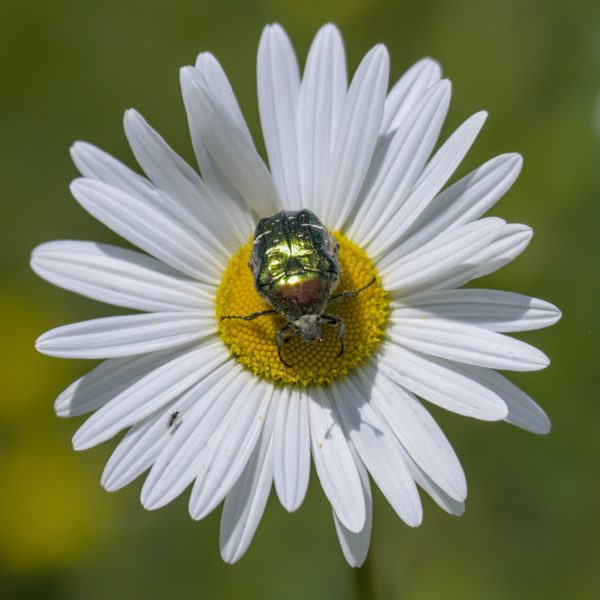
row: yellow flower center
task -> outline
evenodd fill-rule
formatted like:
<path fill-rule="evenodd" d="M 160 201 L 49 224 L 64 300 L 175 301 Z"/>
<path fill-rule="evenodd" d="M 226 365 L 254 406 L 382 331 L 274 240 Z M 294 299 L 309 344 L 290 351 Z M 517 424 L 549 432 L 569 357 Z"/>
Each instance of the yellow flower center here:
<path fill-rule="evenodd" d="M 258 376 L 279 384 L 325 385 L 345 375 L 370 356 L 383 335 L 389 307 L 388 295 L 378 279 L 354 297 L 347 297 L 330 303 L 324 312 L 341 317 L 346 329 L 343 354 L 339 357 L 340 345 L 337 327 L 325 324 L 321 326 L 323 336 L 322 341 L 305 342 L 299 334 L 292 337 L 282 348 L 282 358 L 288 366 L 280 360 L 276 343 L 276 334 L 288 321 L 280 315 L 262 316 L 250 321 L 235 319 L 220 320 L 224 316 L 243 316 L 272 308 L 256 291 L 248 263 L 252 247 L 251 239 L 233 255 L 226 269 L 216 296 L 216 312 L 220 335 L 232 354 L 239 362 Z M 375 267 L 364 251 L 340 233 L 333 232 L 340 245 L 339 260 L 342 272 L 339 284 L 333 295 L 346 291 L 358 290 L 369 283 L 377 274 Z"/>

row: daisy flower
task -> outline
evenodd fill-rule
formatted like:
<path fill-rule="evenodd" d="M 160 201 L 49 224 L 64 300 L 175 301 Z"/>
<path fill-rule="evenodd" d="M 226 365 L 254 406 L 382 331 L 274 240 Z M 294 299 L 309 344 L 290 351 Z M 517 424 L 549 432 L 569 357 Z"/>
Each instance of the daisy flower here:
<path fill-rule="evenodd" d="M 549 419 L 533 401 L 496 370 L 530 371 L 544 368 L 550 362 L 538 349 L 503 334 L 545 327 L 559 320 L 560 311 L 542 300 L 504 291 L 460 287 L 503 266 L 522 252 L 532 236 L 531 228 L 483 215 L 514 183 L 523 162 L 518 154 L 498 155 L 447 187 L 447 182 L 473 143 L 487 116 L 483 111 L 470 117 L 434 151 L 450 101 L 450 85 L 431 58 L 419 61 L 388 91 L 389 57 L 382 44 L 368 52 L 348 83 L 342 36 L 332 24 L 322 27 L 311 45 L 302 77 L 290 42 L 280 25 L 265 28 L 257 51 L 258 99 L 268 167 L 258 154 L 231 87 L 217 60 L 207 52 L 181 71 L 181 88 L 200 174 L 181 159 L 135 110 L 125 112 L 124 131 L 145 178 L 91 144 L 76 142 L 72 157 L 83 177 L 73 181 L 70 191 L 87 212 L 144 252 L 88 241 L 54 241 L 35 248 L 31 263 L 34 271 L 49 282 L 93 299 L 142 312 L 75 323 L 53 329 L 37 339 L 38 350 L 51 356 L 105 360 L 59 395 L 54 408 L 63 418 L 93 413 L 74 434 L 75 450 L 88 449 L 125 431 L 103 473 L 102 486 L 116 491 L 148 471 L 140 497 L 147 510 L 164 506 L 192 486 L 188 508 L 193 519 L 202 519 L 223 502 L 220 543 L 223 560 L 236 562 L 248 548 L 263 513 L 272 485 L 285 510 L 298 510 L 306 494 L 312 458 L 321 487 L 330 502 L 342 552 L 351 566 L 360 566 L 367 555 L 372 521 L 372 480 L 404 522 L 417 527 L 422 519 L 420 487 L 446 512 L 461 515 L 467 491 L 464 473 L 453 449 L 425 407 L 424 401 L 480 420 L 503 420 L 535 433 L 549 432 Z M 362 290 L 332 302 L 326 309 L 344 324 L 343 353 L 340 348 L 342 328 L 323 327 L 321 344 L 295 335 L 278 349 L 277 333 L 287 322 L 283 313 L 250 320 L 221 318 L 246 315 L 272 308 L 257 291 L 248 263 L 258 220 L 301 209 L 310 209 L 339 245 L 340 278 L 336 293 Z"/>

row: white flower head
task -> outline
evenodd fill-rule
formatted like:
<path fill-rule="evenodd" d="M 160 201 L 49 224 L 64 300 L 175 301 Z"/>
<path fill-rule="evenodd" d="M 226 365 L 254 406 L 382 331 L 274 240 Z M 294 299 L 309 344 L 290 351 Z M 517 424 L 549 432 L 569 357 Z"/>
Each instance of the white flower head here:
<path fill-rule="evenodd" d="M 279 25 L 265 27 L 258 50 L 258 89 L 260 116 L 270 167 L 259 156 L 227 78 L 216 59 L 206 52 L 180 73 L 183 97 L 200 174 L 183 161 L 135 110 L 125 113 L 125 131 L 144 178 L 94 146 L 78 141 L 71 153 L 83 177 L 72 182 L 72 194 L 89 213 L 144 252 L 91 242 L 58 240 L 35 248 L 31 264 L 36 273 L 56 285 L 94 299 L 142 312 L 62 326 L 39 337 L 37 350 L 52 356 L 106 360 L 61 393 L 54 406 L 61 417 L 93 413 L 74 435 L 74 448 L 86 449 L 126 431 L 105 468 L 101 483 L 108 490 L 119 489 L 147 471 L 140 501 L 148 510 L 166 505 L 192 484 L 188 511 L 194 519 L 202 519 L 224 501 L 221 522 L 221 554 L 227 562 L 237 561 L 249 547 L 273 486 L 286 510 L 298 510 L 306 494 L 312 457 L 321 486 L 331 504 L 337 533 L 348 564 L 359 567 L 367 555 L 372 519 L 371 479 L 406 524 L 417 527 L 423 518 L 418 486 L 450 514 L 462 514 L 467 490 L 463 470 L 449 442 L 425 408 L 423 400 L 479 420 L 503 420 L 538 434 L 550 431 L 545 412 L 495 369 L 525 371 L 544 368 L 549 360 L 532 346 L 503 334 L 551 326 L 561 313 L 545 301 L 505 291 L 457 288 L 508 263 L 523 251 L 533 234 L 528 227 L 482 216 L 513 185 L 523 162 L 518 154 L 498 155 L 448 187 L 447 183 L 484 124 L 486 113 L 475 113 L 433 152 L 450 102 L 450 85 L 433 59 L 420 60 L 388 91 L 389 58 L 382 44 L 367 53 L 348 84 L 342 37 L 333 25 L 323 26 L 312 43 L 302 77 L 290 41 Z M 298 332 L 287 313 L 265 315 L 252 320 L 222 318 L 272 309 L 256 289 L 248 265 L 256 222 L 284 211 L 311 210 L 339 244 L 340 281 L 334 298 L 332 286 L 319 296 L 334 317 L 328 324 L 320 308 L 313 316 L 322 320 L 322 344 L 295 336 L 278 348 L 277 333 L 282 327 Z M 304 265 L 287 238 L 289 256 Z M 315 281 L 326 272 L 318 266 Z"/>

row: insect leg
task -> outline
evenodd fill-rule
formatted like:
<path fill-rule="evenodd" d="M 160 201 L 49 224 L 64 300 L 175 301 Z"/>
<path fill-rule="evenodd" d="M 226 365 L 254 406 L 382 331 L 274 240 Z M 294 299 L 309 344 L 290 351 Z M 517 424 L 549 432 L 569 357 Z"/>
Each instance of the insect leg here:
<path fill-rule="evenodd" d="M 291 368 L 292 366 L 291 364 L 287 363 L 284 359 L 282 355 L 282 350 L 283 344 L 287 343 L 291 339 L 291 335 L 285 336 L 281 335 L 283 329 L 279 331 L 276 337 L 276 341 L 278 349 L 278 355 L 280 360 L 286 367 Z"/>
<path fill-rule="evenodd" d="M 284 343 L 288 342 L 295 333 L 295 324 L 289 322 L 281 328 L 278 332 L 276 336 L 276 346 L 277 344 L 279 358 L 284 365 L 289 368 L 293 366 L 285 361 L 282 356 L 282 348 Z"/>
<path fill-rule="evenodd" d="M 320 318 L 321 322 L 330 325 L 336 325 L 338 328 L 338 338 L 340 342 L 340 350 L 337 357 L 341 357 L 344 352 L 344 338 L 346 330 L 343 321 L 340 317 L 334 315 L 324 314 Z"/>
<path fill-rule="evenodd" d="M 376 279 L 374 276 L 371 281 L 362 287 L 357 290 L 348 290 L 335 295 L 330 298 L 328 303 L 329 303 L 350 297 L 355 297 L 374 283 Z"/>
<path fill-rule="evenodd" d="M 263 316 L 278 314 L 276 313 L 278 312 L 272 309 L 267 310 L 255 312 L 245 316 L 241 316 L 233 315 L 222 316 L 220 320 L 231 319 L 239 319 L 249 321 L 257 318 Z"/>

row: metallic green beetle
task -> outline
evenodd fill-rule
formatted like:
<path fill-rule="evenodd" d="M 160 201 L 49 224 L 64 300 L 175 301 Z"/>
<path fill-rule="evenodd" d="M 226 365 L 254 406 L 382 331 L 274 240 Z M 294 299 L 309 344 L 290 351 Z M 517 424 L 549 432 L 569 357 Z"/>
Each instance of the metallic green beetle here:
<path fill-rule="evenodd" d="M 332 296 L 333 292 L 338 284 L 341 272 L 338 258 L 339 244 L 311 210 L 303 209 L 298 211 L 282 211 L 270 217 L 261 219 L 256 226 L 249 266 L 253 274 L 256 290 L 274 308 L 242 316 L 225 316 L 221 319 L 231 318 L 249 320 L 268 315 L 279 314 L 289 321 L 277 332 L 276 339 L 280 360 L 287 366 L 292 366 L 284 361 L 281 353 L 283 345 L 298 332 L 306 343 L 322 339 L 321 324 L 337 326 L 340 345 L 339 357 L 343 354 L 345 328 L 341 317 L 323 313 L 329 303 L 347 297 L 353 297 L 372 284 L 374 280 L 357 291 L 348 291 Z"/>

